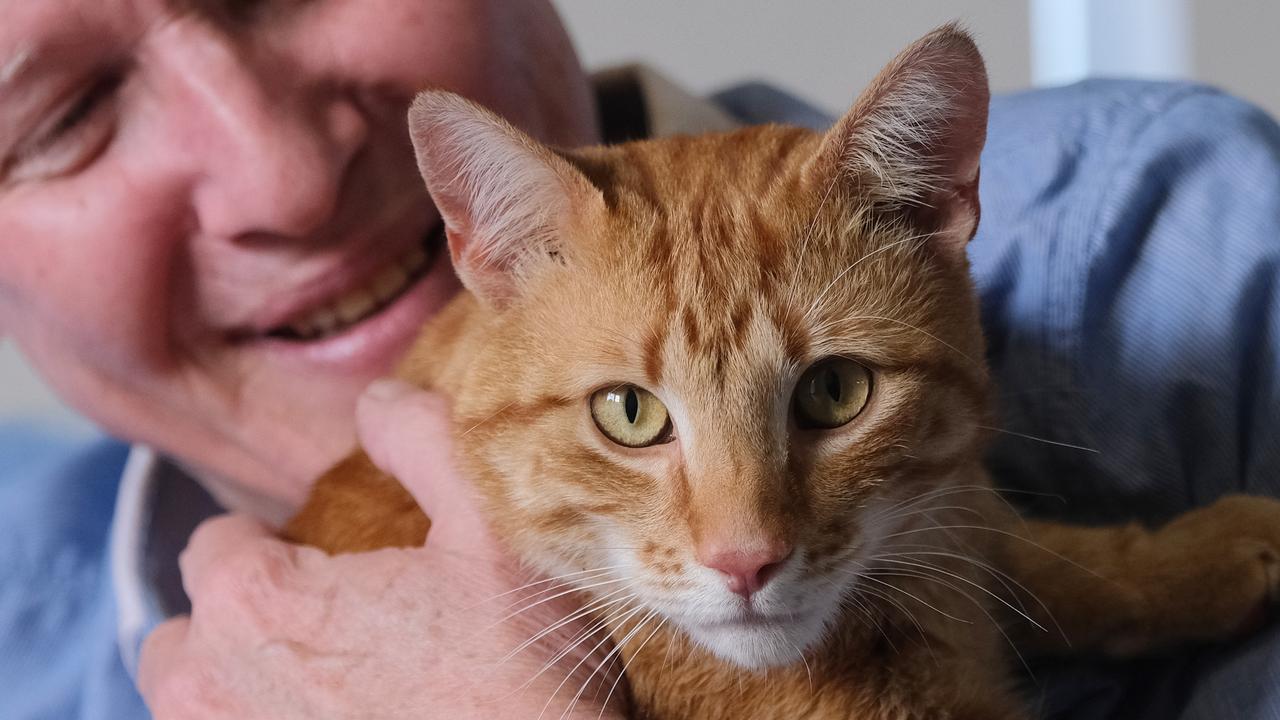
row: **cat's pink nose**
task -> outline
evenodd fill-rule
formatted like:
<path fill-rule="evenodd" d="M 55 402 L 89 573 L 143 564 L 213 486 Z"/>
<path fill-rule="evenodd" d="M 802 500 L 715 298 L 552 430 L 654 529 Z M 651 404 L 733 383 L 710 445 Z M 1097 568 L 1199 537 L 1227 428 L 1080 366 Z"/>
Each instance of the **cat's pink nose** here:
<path fill-rule="evenodd" d="M 751 548 L 731 547 L 721 548 L 713 546 L 706 548 L 706 552 L 699 552 L 699 559 L 704 566 L 716 570 L 725 576 L 729 590 L 747 599 L 754 593 L 760 590 L 781 567 L 791 553 L 791 546 L 783 541 L 775 541 Z"/>

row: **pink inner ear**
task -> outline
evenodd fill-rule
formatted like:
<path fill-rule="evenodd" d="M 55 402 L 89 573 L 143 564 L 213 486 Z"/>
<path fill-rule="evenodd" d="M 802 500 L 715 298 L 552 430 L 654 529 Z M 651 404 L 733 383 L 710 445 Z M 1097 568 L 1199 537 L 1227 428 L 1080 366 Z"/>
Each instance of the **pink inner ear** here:
<path fill-rule="evenodd" d="M 446 224 L 452 258 L 462 281 L 482 299 L 500 305 L 518 293 L 521 270 L 556 251 L 570 215 L 594 190 L 582 175 L 563 159 L 490 112 L 452 93 L 431 90 L 418 95 L 408 116 L 411 134 L 423 179 Z"/>
<path fill-rule="evenodd" d="M 515 280 L 512 267 L 478 256 L 477 245 L 468 241 L 466 230 L 454 230 L 446 221 L 446 238 L 452 263 L 465 287 L 477 296 L 494 305 L 501 306 L 513 299 L 516 293 Z"/>
<path fill-rule="evenodd" d="M 957 245 L 962 248 L 975 234 L 980 221 L 981 209 L 979 198 L 979 175 L 976 166 L 970 181 L 965 184 L 957 185 L 951 195 L 937 198 L 932 206 L 924 209 L 924 214 L 931 216 L 923 218 L 924 224 L 931 228 L 946 245 Z"/>

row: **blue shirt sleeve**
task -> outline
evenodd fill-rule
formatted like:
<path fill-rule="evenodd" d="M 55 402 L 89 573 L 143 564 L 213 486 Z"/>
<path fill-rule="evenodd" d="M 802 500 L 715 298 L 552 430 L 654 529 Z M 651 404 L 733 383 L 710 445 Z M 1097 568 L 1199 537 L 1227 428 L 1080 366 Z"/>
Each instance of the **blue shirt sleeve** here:
<path fill-rule="evenodd" d="M 1046 509 L 1055 515 L 1093 520 L 1160 519 L 1230 492 L 1280 494 L 1280 393 L 1276 382 L 1280 328 L 1280 128 L 1259 109 L 1209 88 L 1188 84 L 1096 81 L 995 99 L 981 181 L 983 219 L 969 252 L 981 294 L 991 363 L 999 393 L 998 410 L 1002 429 L 1092 449 L 1095 453 L 1007 434 L 999 437 L 991 457 L 998 483 L 1063 496 Z"/>
<path fill-rule="evenodd" d="M 120 475 L 127 452 L 125 445 L 107 440 L 73 443 L 19 423 L 0 423 L 0 718 L 11 720 L 132 720 L 150 717 L 121 663 L 116 638 L 116 619 L 107 558 L 108 537 Z"/>

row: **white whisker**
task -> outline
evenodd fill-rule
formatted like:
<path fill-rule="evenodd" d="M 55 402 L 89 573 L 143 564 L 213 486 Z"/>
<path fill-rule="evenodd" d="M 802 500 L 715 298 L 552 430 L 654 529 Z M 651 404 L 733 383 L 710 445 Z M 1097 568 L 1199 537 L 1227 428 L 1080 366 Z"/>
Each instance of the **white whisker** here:
<path fill-rule="evenodd" d="M 657 614 L 657 610 L 650 610 L 641 620 L 618 641 L 605 657 L 587 677 L 569 705 L 561 716 L 561 720 L 571 715 L 586 688 L 597 674 L 608 665 L 612 664 L 612 660 L 618 656 L 625 644 L 651 620 Z"/>
<path fill-rule="evenodd" d="M 975 425 L 977 428 L 1055 446 L 1078 450 L 1096 454 L 1101 454 L 1100 450 L 1080 445 L 1059 441 L 1052 440 L 1014 431 L 983 425 Z"/>
<path fill-rule="evenodd" d="M 538 580 L 499 594 L 491 596 L 477 604 L 473 608 L 485 603 L 537 586 L 586 575 L 593 576 L 607 574 L 609 571 L 626 567 L 622 565 L 616 565 L 574 572 Z M 545 589 L 538 592 L 546 592 Z"/>
<path fill-rule="evenodd" d="M 927 634 L 913 612 L 901 602 L 881 590 L 860 583 L 857 592 L 868 594 L 892 605 L 908 620 L 912 623 L 930 655 L 937 661 Z M 867 576 L 854 572 L 859 579 L 868 579 Z"/>
<path fill-rule="evenodd" d="M 1028 588 L 1011 575 L 989 564 L 963 554 L 944 551 L 929 545 L 897 545 L 884 548 L 890 550 L 898 547 L 912 547 L 925 549 L 898 553 L 903 556 L 917 556 L 921 555 L 946 557 L 970 563 L 990 574 L 1017 601 L 1020 608 L 1026 613 L 1027 609 L 1019 597 L 1024 595 L 1036 603 L 1066 644 L 1070 647 L 1070 640 L 1047 604 Z M 1011 588 L 1009 583 L 1016 587 L 1018 592 Z"/>
<path fill-rule="evenodd" d="M 938 233 L 932 232 L 919 235 L 915 235 L 889 243 L 866 253 L 841 271 L 814 299 L 802 317 L 805 321 L 810 321 L 810 316 L 818 307 L 821 301 L 836 284 L 842 278 L 864 261 L 871 257 L 900 245 L 916 241 L 922 244 Z"/>
<path fill-rule="evenodd" d="M 826 204 L 837 184 L 838 178 L 832 176 L 822 197 L 806 230 L 799 255 L 792 273 L 787 299 L 790 304 L 794 299 L 794 293 L 797 286 L 796 280 L 803 267 L 803 262 L 810 242 L 814 234 L 822 212 Z"/>
<path fill-rule="evenodd" d="M 972 624 L 972 621 L 961 618 L 946 612 L 929 603 L 921 598 L 891 583 L 885 582 L 881 580 L 872 573 L 873 568 L 864 567 L 868 572 L 859 573 L 860 578 L 873 581 L 905 595 L 939 614 L 952 620 L 966 624 Z"/>
<path fill-rule="evenodd" d="M 510 613 L 494 623 L 486 629 L 491 629 L 496 626 L 513 618 L 535 607 L 572 593 L 584 591 L 594 588 L 626 581 L 626 578 L 617 578 L 580 586 L 575 586 L 534 602 L 518 609 Z"/>
<path fill-rule="evenodd" d="M 565 678 L 553 691 L 538 716 L 538 720 L 542 718 L 565 684 L 572 678 L 573 674 L 612 638 L 607 633 L 606 636 L 586 653 L 583 658 L 568 671 Z M 619 622 L 623 622 L 644 610 L 643 606 L 631 610 L 622 617 Z M 587 682 L 595 675 L 594 671 L 588 677 Z M 572 704 L 567 711 L 572 708 Z"/>
<path fill-rule="evenodd" d="M 635 659 L 649 642 L 663 627 L 666 623 L 666 618 L 661 618 L 658 623 L 636 650 L 623 664 L 623 668 L 614 681 L 602 704 L 597 720 L 603 717 L 603 713 L 608 706 L 608 703 L 621 680 L 624 678 L 630 665 L 631 661 Z"/>
<path fill-rule="evenodd" d="M 985 593 L 1025 619 L 1043 632 L 1048 632 L 1045 627 L 1024 612 L 982 585 L 960 575 L 935 565 L 921 561 L 902 560 L 894 555 L 876 555 L 870 559 L 924 569 L 930 571 L 937 572 L 965 583 Z"/>
<path fill-rule="evenodd" d="M 519 401 L 513 400 L 492 413 L 483 419 L 471 426 L 459 435 L 460 438 L 464 437 L 474 430 L 490 421 L 517 403 Z"/>
<path fill-rule="evenodd" d="M 546 635 L 580 618 L 616 603 L 624 602 L 629 598 L 611 599 L 616 595 L 627 592 L 627 586 L 615 590 L 572 612 L 560 620 L 540 630 L 501 659 L 499 664 L 507 662 L 517 654 L 523 651 Z M 633 593 L 627 597 L 634 597 Z"/>
<path fill-rule="evenodd" d="M 991 532 L 1019 540 L 1073 566 L 1082 571 L 1106 582 L 1114 582 L 1081 565 L 1073 560 L 1034 541 L 1011 532 L 991 527 L 972 525 L 948 525 L 913 529 L 885 535 L 883 539 L 890 539 L 897 537 L 936 530 L 963 529 Z"/>
<path fill-rule="evenodd" d="M 1002 636 L 1013 651 L 1028 674 L 1034 679 L 1034 673 L 1029 665 L 1003 627 L 991 614 L 984 604 L 960 588 L 949 582 L 920 571 L 903 570 L 885 573 L 885 575 L 919 579 L 941 585 L 955 592 L 973 604 L 991 623 Z"/>
<path fill-rule="evenodd" d="M 544 663 L 542 667 L 527 681 L 521 687 L 526 688 L 576 649 L 583 643 L 603 630 L 609 631 L 608 623 L 628 612 L 631 608 L 630 603 L 634 596 L 629 597 L 610 602 L 609 605 L 621 605 L 612 610 L 603 618 L 598 620 L 571 638 L 559 652 Z"/>
<path fill-rule="evenodd" d="M 892 323 L 903 326 L 921 333 L 958 354 L 973 365 L 979 364 L 970 356 L 958 348 L 935 335 L 923 329 L 904 321 L 882 316 L 864 315 L 862 316 L 844 316 L 838 319 L 840 322 L 862 320 L 874 320 Z"/>

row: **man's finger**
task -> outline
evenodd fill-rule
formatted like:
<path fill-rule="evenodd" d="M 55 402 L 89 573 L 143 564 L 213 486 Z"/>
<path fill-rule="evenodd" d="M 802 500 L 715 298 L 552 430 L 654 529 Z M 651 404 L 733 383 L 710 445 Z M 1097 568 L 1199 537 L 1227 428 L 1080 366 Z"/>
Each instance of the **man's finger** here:
<path fill-rule="evenodd" d="M 215 568 L 226 567 L 236 556 L 242 556 L 244 552 L 265 541 L 278 542 L 273 533 L 261 523 L 245 515 L 229 514 L 213 518 L 200 524 L 192 535 L 187 547 L 181 554 L 179 560 L 184 587 L 190 598 L 201 598 L 205 596 L 203 591 Z"/>
<path fill-rule="evenodd" d="M 357 427 L 362 445 L 375 464 L 398 479 L 414 496 L 433 522 L 431 537 L 437 542 L 448 539 L 467 541 L 483 532 L 483 524 L 472 486 L 459 475 L 454 465 L 448 404 L 443 398 L 397 380 L 379 380 L 372 384 L 357 405 Z"/>
<path fill-rule="evenodd" d="M 179 666 L 190 625 L 189 618 L 183 616 L 166 621 L 160 625 L 145 638 L 140 653 L 138 672 L 138 689 L 150 705 L 154 705 L 161 682 L 167 671 Z"/>

